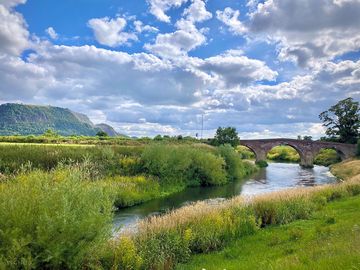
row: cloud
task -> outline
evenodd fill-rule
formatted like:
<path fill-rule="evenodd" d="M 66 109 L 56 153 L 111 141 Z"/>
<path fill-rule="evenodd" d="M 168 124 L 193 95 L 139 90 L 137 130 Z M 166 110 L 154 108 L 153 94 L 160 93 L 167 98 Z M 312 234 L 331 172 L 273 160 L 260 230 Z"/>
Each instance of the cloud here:
<path fill-rule="evenodd" d="M 238 85 L 245 85 L 257 81 L 263 80 L 267 80 L 271 81 L 275 79 L 278 74 L 277 72 L 270 69 L 264 62 L 246 57 L 247 56 L 242 56 L 227 54 L 211 57 L 206 59 L 200 64 L 198 68 L 203 71 L 209 73 L 213 76 L 218 76 L 220 80 L 224 83 L 223 87 L 227 88 L 231 88 Z"/>
<path fill-rule="evenodd" d="M 296 62 L 301 66 L 309 66 L 314 65 L 317 60 L 326 61 L 335 57 L 351 51 L 355 51 L 360 49 L 360 34 L 359 30 L 360 20 L 360 0 L 320 0 L 316 1 L 310 0 L 301 1 L 279 0 L 268 0 L 263 3 L 259 3 L 254 11 L 249 14 L 250 19 L 248 23 L 251 34 L 263 34 L 268 38 L 280 43 L 281 47 L 279 57 L 282 60 L 291 60 Z"/>
<path fill-rule="evenodd" d="M 233 34 L 237 35 L 241 35 L 247 32 L 247 29 L 243 23 L 239 20 L 240 12 L 241 11 L 235 10 L 231 9 L 233 8 L 228 7 L 223 10 L 225 11 L 219 11 L 221 10 L 216 11 L 217 17 L 218 21 L 219 20 L 229 27 L 229 29 Z"/>
<path fill-rule="evenodd" d="M 117 47 L 121 45 L 127 44 L 131 40 L 137 40 L 137 36 L 133 33 L 123 32 L 127 24 L 126 20 L 124 18 L 120 17 L 113 19 L 107 17 L 102 18 L 93 18 L 88 21 L 88 25 L 94 32 L 96 40 L 102 45 L 106 45 L 110 47 Z"/>
<path fill-rule="evenodd" d="M 25 4 L 27 0 L 2 0 L 0 4 L 9 9 L 14 7 L 20 4 Z"/>
<path fill-rule="evenodd" d="M 30 45 L 28 40 L 29 34 L 26 23 L 21 14 L 10 9 L 7 7 L 11 7 L 19 3 L 19 1 L 6 1 L 0 4 L 0 54 L 9 54 L 14 56 L 18 55 L 25 49 Z"/>
<path fill-rule="evenodd" d="M 50 37 L 51 38 L 55 40 L 58 38 L 58 34 L 56 32 L 53 27 L 50 27 L 45 30 L 45 31 Z"/>
<path fill-rule="evenodd" d="M 136 32 L 140 33 L 145 32 L 157 32 L 160 30 L 155 27 L 148 25 L 144 25 L 142 21 L 137 20 L 135 22 L 134 20 L 134 25 Z"/>
<path fill-rule="evenodd" d="M 147 1 L 150 6 L 150 13 L 154 15 L 158 20 L 169 23 L 170 22 L 170 18 L 165 12 L 172 8 L 178 8 L 188 1 L 189 0 L 147 0 Z"/>
<path fill-rule="evenodd" d="M 154 44 L 145 44 L 145 48 L 150 51 L 162 57 L 169 58 L 180 56 L 185 56 L 190 51 L 202 45 L 206 42 L 206 38 L 202 31 L 197 29 L 193 22 L 187 20 L 181 19 L 176 23 L 176 27 L 179 29 L 174 32 L 162 34 L 158 34 Z"/>
<path fill-rule="evenodd" d="M 193 0 L 192 4 L 187 8 L 184 10 L 183 15 L 184 16 L 186 17 L 186 20 L 188 20 L 192 22 L 200 22 L 208 20 L 212 18 L 212 13 L 206 10 L 205 2 L 202 0 Z"/>

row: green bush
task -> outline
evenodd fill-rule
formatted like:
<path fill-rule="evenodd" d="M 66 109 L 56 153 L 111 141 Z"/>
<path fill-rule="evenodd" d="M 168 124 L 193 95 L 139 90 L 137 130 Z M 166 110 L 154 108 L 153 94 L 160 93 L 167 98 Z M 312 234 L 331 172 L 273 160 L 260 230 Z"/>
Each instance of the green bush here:
<path fill-rule="evenodd" d="M 112 193 L 115 202 L 114 203 L 116 207 L 121 208 L 127 207 L 142 203 L 161 196 L 161 192 L 159 182 L 151 178 L 143 176 L 132 176 L 132 177 L 114 176 L 97 182 L 97 185 L 101 185 L 103 186 Z"/>
<path fill-rule="evenodd" d="M 171 146 L 158 144 L 146 147 L 141 157 L 143 164 L 143 171 L 148 174 L 159 178 L 160 182 L 165 185 L 169 184 L 176 185 L 211 185 L 222 184 L 226 182 L 226 173 L 224 169 L 225 163 L 223 159 L 201 148 L 196 148 L 188 146 Z"/>
<path fill-rule="evenodd" d="M 289 146 L 278 146 L 273 148 L 268 152 L 267 157 L 268 159 L 283 162 L 299 162 L 300 160 L 300 156 L 297 151 L 293 148 Z"/>
<path fill-rule="evenodd" d="M 39 171 L 35 171 L 29 174 L 21 174 L 11 181 L 0 184 L 0 269 L 76 269 L 85 268 L 97 264 L 98 260 L 97 250 L 107 241 L 111 234 L 112 220 L 112 202 L 111 197 L 103 188 L 84 180 L 85 175 L 80 167 L 70 169 L 61 169 L 47 173 Z"/>
<path fill-rule="evenodd" d="M 318 152 L 320 153 L 315 157 L 314 162 L 314 164 L 325 166 L 329 166 L 329 165 L 337 163 L 341 161 L 341 159 L 338 155 L 335 149 L 322 149 Z"/>
<path fill-rule="evenodd" d="M 225 162 L 225 168 L 227 172 L 228 179 L 231 181 L 241 179 L 245 177 L 245 176 L 255 172 L 256 167 L 252 166 L 250 163 L 242 161 L 240 156 L 234 149 L 231 145 L 223 145 L 219 147 L 218 148 L 218 154 L 224 158 Z"/>
<path fill-rule="evenodd" d="M 264 168 L 268 166 L 268 163 L 264 160 L 259 160 L 261 161 L 256 161 L 255 164 L 261 168 Z"/>

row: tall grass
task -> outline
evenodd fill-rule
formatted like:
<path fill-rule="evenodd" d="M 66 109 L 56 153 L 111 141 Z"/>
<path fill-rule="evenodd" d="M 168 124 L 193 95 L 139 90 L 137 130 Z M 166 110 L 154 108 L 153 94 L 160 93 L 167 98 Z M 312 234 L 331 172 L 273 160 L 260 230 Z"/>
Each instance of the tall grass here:
<path fill-rule="evenodd" d="M 70 169 L 61 169 L 50 172 L 33 171 L 29 174 L 20 174 L 16 178 L 0 184 L 0 269 L 78 269 L 82 267 L 88 267 L 95 266 L 99 261 L 97 250 L 101 248 L 110 236 L 112 224 L 112 197 L 104 188 L 86 180 L 87 175 L 80 167 Z"/>
<path fill-rule="evenodd" d="M 124 269 L 147 269 L 173 269 L 177 263 L 187 261 L 192 254 L 207 252 L 220 249 L 233 239 L 254 233 L 261 228 L 272 225 L 286 224 L 295 220 L 309 218 L 315 210 L 319 209 L 331 201 L 360 194 L 360 174 L 343 183 L 339 184 L 321 186 L 313 188 L 301 188 L 272 193 L 255 197 L 250 200 L 245 197 L 238 197 L 223 203 L 213 204 L 202 202 L 179 209 L 164 216 L 151 218 L 142 222 L 139 226 L 139 230 L 136 234 L 129 232 L 113 243 L 121 256 L 133 258 L 130 265 L 123 261 L 111 262 L 117 267 Z M 126 248 L 130 242 L 132 247 L 130 256 Z M 134 260 L 138 263 L 135 268 Z"/>
<path fill-rule="evenodd" d="M 120 159 L 125 156 L 139 156 L 143 150 L 143 146 L 85 146 L 63 145 L 36 145 L 26 144 L 22 145 L 0 144 L 0 172 L 5 173 L 13 173 L 19 170 L 22 165 L 31 163 L 31 166 L 35 169 L 50 170 L 56 167 L 61 162 L 65 162 L 69 163 L 74 162 L 80 162 L 86 159 L 90 159 L 97 165 L 97 169 L 104 174 L 114 174 L 119 173 L 117 170 Z"/>

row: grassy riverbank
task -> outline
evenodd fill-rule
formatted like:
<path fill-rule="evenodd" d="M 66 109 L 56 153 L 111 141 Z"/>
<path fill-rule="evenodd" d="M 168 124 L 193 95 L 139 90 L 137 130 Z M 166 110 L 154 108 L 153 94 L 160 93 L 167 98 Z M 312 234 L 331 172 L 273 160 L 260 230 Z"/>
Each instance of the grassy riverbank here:
<path fill-rule="evenodd" d="M 333 201 L 314 211 L 307 220 L 296 221 L 280 226 L 270 226 L 263 230 L 260 230 L 255 234 L 232 240 L 222 251 L 213 253 L 193 256 L 188 264 L 178 265 L 177 269 L 204 269 L 208 270 L 217 269 L 337 269 L 356 269 L 360 267 L 360 194 L 355 192 L 353 197 L 342 196 L 338 201 Z M 350 160 L 332 166 L 331 170 L 338 177 L 350 182 L 360 183 L 360 160 Z"/>
<path fill-rule="evenodd" d="M 0 144 L 0 178 L 38 170 L 49 171 L 61 166 L 83 166 L 89 173 L 89 178 L 99 184 L 113 189 L 116 195 L 115 204 L 118 208 L 131 206 L 157 198 L 164 197 L 172 193 L 178 192 L 189 186 L 203 186 L 220 185 L 243 178 L 257 170 L 255 166 L 242 160 L 230 146 L 213 147 L 200 144 L 180 144 L 154 143 L 149 145 L 137 146 L 123 146 L 115 145 L 109 146 L 81 145 L 15 144 Z"/>
<path fill-rule="evenodd" d="M 179 270 L 199 270 L 203 269 L 210 270 L 225 269 L 229 270 L 246 269 L 329 269 L 337 270 L 348 269 L 358 269 L 360 265 L 360 196 L 344 199 L 328 204 L 319 211 L 314 212 L 310 219 L 296 221 L 286 225 L 280 226 L 272 226 L 266 229 L 261 230 L 254 235 L 244 237 L 231 242 L 226 248 L 219 252 L 202 255 L 194 256 L 188 264 L 180 265 L 176 268 Z"/>
<path fill-rule="evenodd" d="M 113 244 L 116 251 L 114 257 L 108 257 L 107 261 L 118 266 L 116 267 L 142 269 L 172 269 L 194 257 L 194 263 L 201 261 L 205 264 L 188 264 L 180 266 L 184 269 L 195 267 L 194 269 L 201 269 L 207 264 L 212 269 L 224 269 L 222 264 L 215 265 L 211 255 L 217 257 L 217 252 L 207 256 L 200 255 L 198 260 L 193 255 L 212 252 L 234 245 L 234 240 L 245 245 L 247 237 L 259 237 L 269 229 L 275 227 L 275 230 L 281 230 L 284 225 L 300 220 L 312 220 L 319 213 L 325 213 L 336 201 L 356 200 L 360 193 L 360 176 L 357 175 L 340 184 L 322 186 L 310 188 L 295 189 L 258 196 L 250 202 L 239 197 L 217 205 L 210 205 L 202 202 L 197 204 L 182 208 L 164 216 L 152 218 L 141 223 L 138 233 L 123 236 Z M 291 241 L 287 242 L 286 235 L 295 239 L 312 233 L 295 231 L 290 233 L 284 230 L 284 238 L 272 240 L 290 245 L 289 253 L 291 253 Z M 236 255 L 245 250 L 257 249 L 255 239 L 251 246 L 247 247 L 235 245 Z M 330 223 L 339 216 L 326 219 Z M 339 244 L 339 248 L 344 248 L 344 244 Z M 126 251 L 131 246 L 131 252 Z M 295 256 L 298 249 L 294 249 Z M 240 256 L 240 261 L 245 257 Z M 320 259 L 326 260 L 326 256 Z M 345 257 L 343 261 L 349 261 Z M 353 221 L 348 219 L 349 224 Z M 353 205 L 350 201 L 348 205 Z"/>

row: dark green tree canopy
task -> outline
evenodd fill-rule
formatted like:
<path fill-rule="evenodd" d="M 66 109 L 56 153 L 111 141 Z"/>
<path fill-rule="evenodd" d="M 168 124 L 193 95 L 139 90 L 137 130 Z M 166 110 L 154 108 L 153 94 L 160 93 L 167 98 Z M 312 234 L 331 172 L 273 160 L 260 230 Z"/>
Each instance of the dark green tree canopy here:
<path fill-rule="evenodd" d="M 101 137 L 108 137 L 109 135 L 104 131 L 100 131 L 98 132 L 97 132 L 96 136 Z"/>
<path fill-rule="evenodd" d="M 240 139 L 236 130 L 236 128 L 232 127 L 223 127 L 225 128 L 219 127 L 216 132 L 214 139 L 212 140 L 212 144 L 217 146 L 226 144 L 230 144 L 231 146 L 235 147 L 240 144 Z"/>
<path fill-rule="evenodd" d="M 329 110 L 323 112 L 319 115 L 319 119 L 323 121 L 323 125 L 327 128 L 326 135 L 337 138 L 340 142 L 349 143 L 355 143 L 359 137 L 360 127 L 360 117 L 359 113 L 360 111 L 359 102 L 354 101 L 353 98 L 347 98 L 336 103 L 338 104 L 332 106 Z"/>

